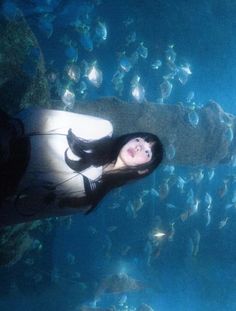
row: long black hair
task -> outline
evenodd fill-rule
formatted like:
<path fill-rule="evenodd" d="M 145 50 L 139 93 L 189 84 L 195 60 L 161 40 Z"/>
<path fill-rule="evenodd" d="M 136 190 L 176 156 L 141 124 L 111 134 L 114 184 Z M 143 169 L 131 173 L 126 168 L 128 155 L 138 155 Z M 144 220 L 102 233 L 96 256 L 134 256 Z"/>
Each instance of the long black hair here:
<path fill-rule="evenodd" d="M 92 165 L 96 167 L 107 165 L 115 163 L 122 148 L 126 143 L 135 138 L 143 138 L 146 142 L 151 143 L 152 156 L 150 162 L 136 166 L 131 166 L 103 173 L 97 183 L 96 191 L 87 199 L 87 203 L 92 203 L 92 208 L 96 206 L 103 196 L 112 189 L 123 185 L 130 181 L 135 180 L 150 174 L 159 165 L 163 158 L 163 147 L 161 142 L 157 136 L 151 133 L 137 132 L 116 137 L 111 137 L 107 136 L 99 140 L 91 141 L 80 138 L 73 134 L 72 130 L 70 129 L 67 136 L 69 147 L 74 154 L 78 156 L 81 160 L 71 160 L 67 154 L 67 149 L 65 152 L 65 160 L 68 166 L 75 171 L 81 172 Z M 66 205 L 66 198 L 63 200 Z M 141 170 L 142 174 L 139 174 Z"/>

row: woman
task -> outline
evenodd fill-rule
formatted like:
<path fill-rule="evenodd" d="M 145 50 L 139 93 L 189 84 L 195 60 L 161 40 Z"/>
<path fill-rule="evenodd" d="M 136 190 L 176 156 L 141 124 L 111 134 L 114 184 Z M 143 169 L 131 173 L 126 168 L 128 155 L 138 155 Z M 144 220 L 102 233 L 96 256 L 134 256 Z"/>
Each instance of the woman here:
<path fill-rule="evenodd" d="M 124 135 L 117 138 L 112 137 L 112 126 L 109 121 L 90 116 L 61 111 L 34 108 L 30 108 L 19 113 L 16 119 L 12 119 L 3 114 L 1 115 L 5 125 L 1 132 L 5 133 L 1 149 L 9 151 L 4 153 L 6 159 L 2 161 L 1 172 L 2 179 L 1 186 L 1 197 L 2 205 L 0 211 L 0 224 L 3 225 L 23 222 L 34 219 L 71 214 L 80 209 L 89 214 L 107 192 L 116 187 L 122 186 L 129 181 L 143 177 L 151 173 L 161 162 L 163 155 L 162 145 L 155 135 L 147 133 L 136 133 Z M 7 128 L 7 135 L 3 130 Z"/>

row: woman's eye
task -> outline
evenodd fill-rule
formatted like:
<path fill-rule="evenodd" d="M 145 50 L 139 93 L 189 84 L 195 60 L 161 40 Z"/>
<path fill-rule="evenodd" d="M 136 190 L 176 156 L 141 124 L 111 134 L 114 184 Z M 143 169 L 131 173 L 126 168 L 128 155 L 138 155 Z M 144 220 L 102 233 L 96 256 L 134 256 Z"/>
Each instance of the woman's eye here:
<path fill-rule="evenodd" d="M 139 138 L 136 138 L 136 141 L 139 142 L 140 141 Z"/>

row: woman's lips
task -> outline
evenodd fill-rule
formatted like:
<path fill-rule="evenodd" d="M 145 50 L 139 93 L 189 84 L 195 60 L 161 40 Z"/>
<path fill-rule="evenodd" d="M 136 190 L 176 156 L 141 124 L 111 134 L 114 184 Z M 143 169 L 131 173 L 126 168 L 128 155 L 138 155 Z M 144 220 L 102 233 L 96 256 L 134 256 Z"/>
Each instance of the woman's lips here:
<path fill-rule="evenodd" d="M 130 156 L 133 157 L 134 157 L 135 154 L 133 149 L 129 148 L 127 151 Z"/>

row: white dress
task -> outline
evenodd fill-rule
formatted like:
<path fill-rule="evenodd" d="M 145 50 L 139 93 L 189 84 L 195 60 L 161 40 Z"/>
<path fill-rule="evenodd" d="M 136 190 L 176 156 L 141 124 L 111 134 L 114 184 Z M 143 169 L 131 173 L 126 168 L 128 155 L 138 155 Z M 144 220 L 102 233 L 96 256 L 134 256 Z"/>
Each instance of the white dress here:
<path fill-rule="evenodd" d="M 57 205 L 58 202 L 63 196 L 80 198 L 85 196 L 84 181 L 83 175 L 93 181 L 100 177 L 102 173 L 102 167 L 96 167 L 92 166 L 85 170 L 79 173 L 71 169 L 65 162 L 65 150 L 69 148 L 67 140 L 67 135 L 69 128 L 78 137 L 89 140 L 98 140 L 106 136 L 111 136 L 113 130 L 112 125 L 109 121 L 91 116 L 62 111 L 33 108 L 29 108 L 19 113 L 18 117 L 23 121 L 26 135 L 30 135 L 30 140 L 31 148 L 30 159 L 25 172 L 19 183 L 17 190 L 17 196 L 7 200 L 3 203 L 2 212 L 0 210 L 0 224 L 25 222 L 24 221 L 47 217 L 71 214 L 79 211 L 74 208 L 62 208 Z M 56 194 L 56 200 L 50 200 L 45 204 L 45 196 L 52 187 L 54 189 L 53 193 Z M 79 160 L 69 149 L 68 154 L 69 158 Z M 88 209 L 89 205 L 83 209 Z M 11 209 L 11 215 L 8 214 Z"/>

